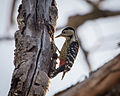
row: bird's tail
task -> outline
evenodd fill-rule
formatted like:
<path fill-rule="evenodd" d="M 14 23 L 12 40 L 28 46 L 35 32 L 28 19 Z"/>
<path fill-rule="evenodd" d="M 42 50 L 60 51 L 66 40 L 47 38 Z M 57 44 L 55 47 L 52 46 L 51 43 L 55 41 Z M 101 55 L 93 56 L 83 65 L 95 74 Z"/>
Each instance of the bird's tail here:
<path fill-rule="evenodd" d="M 63 72 L 62 79 L 61 79 L 62 81 L 64 77 L 66 72 Z"/>
<path fill-rule="evenodd" d="M 51 75 L 50 73 L 51 77 L 50 75 L 51 78 L 55 77 L 58 73 L 63 72 L 65 68 L 64 67 L 66 66 L 63 65 L 61 66 L 55 70 L 55 73 L 54 71 Z"/>

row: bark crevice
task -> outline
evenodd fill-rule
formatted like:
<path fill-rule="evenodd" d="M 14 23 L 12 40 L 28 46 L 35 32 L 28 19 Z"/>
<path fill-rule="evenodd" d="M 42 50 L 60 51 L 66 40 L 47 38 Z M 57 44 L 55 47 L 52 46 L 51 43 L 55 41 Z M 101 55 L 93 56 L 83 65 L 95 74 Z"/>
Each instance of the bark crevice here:
<path fill-rule="evenodd" d="M 14 62 L 15 68 L 13 74 L 11 86 L 8 96 L 44 96 L 46 93 L 48 89 L 49 83 L 49 79 L 48 75 L 50 70 L 52 66 L 51 65 L 52 61 L 51 59 L 54 53 L 53 54 L 54 47 L 52 50 L 52 43 L 54 39 L 50 39 L 53 38 L 54 38 L 54 33 L 56 29 L 57 11 L 57 9 L 55 5 L 51 5 L 53 1 L 51 0 L 42 0 L 44 1 L 36 0 L 22 0 L 22 4 L 20 6 L 18 11 L 19 13 L 17 18 L 19 30 L 15 32 L 15 48 L 16 46 L 15 53 Z M 51 11 L 55 14 L 49 14 L 52 12 L 49 11 Z M 50 10 L 50 7 L 54 8 Z M 50 18 L 51 16 L 52 20 Z M 48 27 L 51 26 L 51 28 Z M 53 28 L 53 30 L 50 29 Z M 48 22 L 50 23 L 45 23 Z M 51 37 L 50 35 L 51 33 Z"/>

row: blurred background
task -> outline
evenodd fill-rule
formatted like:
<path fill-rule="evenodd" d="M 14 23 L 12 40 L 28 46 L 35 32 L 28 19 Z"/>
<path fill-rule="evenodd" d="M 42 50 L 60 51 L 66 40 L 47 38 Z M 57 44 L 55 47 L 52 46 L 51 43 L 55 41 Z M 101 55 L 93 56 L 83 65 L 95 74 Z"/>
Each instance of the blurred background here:
<path fill-rule="evenodd" d="M 120 0 L 56 0 L 58 9 L 57 32 L 56 30 L 55 36 L 58 35 L 65 26 L 71 26 L 75 28 L 78 35 L 80 39 L 81 45 L 79 52 L 74 65 L 70 72 L 69 72 L 65 75 L 64 80 L 61 80 L 62 74 L 60 74 L 51 80 L 48 93 L 47 92 L 47 96 L 52 96 L 56 93 L 67 88 L 68 87 L 77 83 L 78 82 L 82 81 L 87 77 L 89 77 L 89 71 L 90 73 L 89 67 L 93 71 L 97 69 L 113 58 L 118 54 L 120 53 Z M 17 19 L 18 12 L 17 12 L 19 4 L 21 3 L 21 1 L 13 0 L 0 0 L 0 14 L 1 12 L 0 21 L 0 96 L 7 96 L 10 86 L 12 75 L 12 74 L 14 67 L 14 48 L 15 50 L 14 35 L 15 31 L 18 30 L 16 17 Z M 55 42 L 59 49 L 61 49 L 61 45 L 63 44 L 65 39 L 61 37 L 62 38 L 55 39 Z M 59 59 L 58 62 L 59 64 Z"/>

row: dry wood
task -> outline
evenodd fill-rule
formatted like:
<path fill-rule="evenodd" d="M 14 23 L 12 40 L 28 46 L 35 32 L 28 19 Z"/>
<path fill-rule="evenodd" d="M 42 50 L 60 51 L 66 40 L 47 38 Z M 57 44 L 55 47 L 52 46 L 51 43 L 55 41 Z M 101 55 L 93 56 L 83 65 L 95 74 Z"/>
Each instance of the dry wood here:
<path fill-rule="evenodd" d="M 49 85 L 49 79 L 48 75 L 51 63 L 51 59 L 53 55 L 53 50 L 51 47 L 52 38 L 51 38 L 54 34 L 56 24 L 57 16 L 57 10 L 56 5 L 54 0 L 22 0 L 22 3 L 19 8 L 19 14 L 17 19 L 18 23 L 19 30 L 15 33 L 15 47 L 16 45 L 14 61 L 15 68 L 13 74 L 11 86 L 8 96 L 43 96 L 45 95 Z"/>

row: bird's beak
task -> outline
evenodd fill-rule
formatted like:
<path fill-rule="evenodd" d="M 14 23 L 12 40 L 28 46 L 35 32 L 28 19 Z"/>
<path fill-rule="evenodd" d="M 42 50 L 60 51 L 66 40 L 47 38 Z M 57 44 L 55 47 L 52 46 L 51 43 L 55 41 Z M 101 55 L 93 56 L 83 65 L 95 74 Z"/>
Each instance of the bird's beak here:
<path fill-rule="evenodd" d="M 57 36 L 54 38 L 63 37 L 63 35 L 61 34 Z"/>

